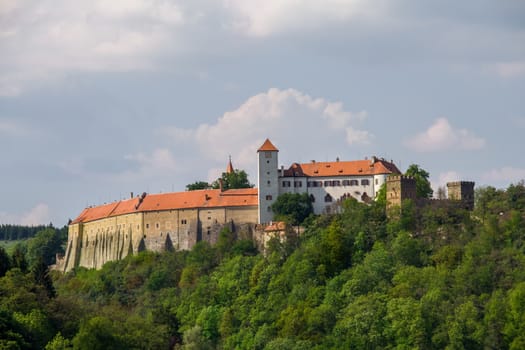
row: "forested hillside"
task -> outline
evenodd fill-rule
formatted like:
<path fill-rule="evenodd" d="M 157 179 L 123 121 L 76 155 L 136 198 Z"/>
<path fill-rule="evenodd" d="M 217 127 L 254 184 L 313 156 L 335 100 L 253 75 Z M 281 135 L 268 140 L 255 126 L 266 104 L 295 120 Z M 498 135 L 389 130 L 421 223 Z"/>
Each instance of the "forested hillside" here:
<path fill-rule="evenodd" d="M 28 226 L 18 225 L 2 224 L 0 227 L 0 240 L 6 240 L 4 241 L 15 240 L 20 240 L 34 237 L 37 233 L 47 228 L 47 227 L 52 228 L 54 227 L 50 224 L 49 226 L 38 225 L 40 226 Z M 67 229 L 63 232 L 67 237 Z"/>
<path fill-rule="evenodd" d="M 222 232 L 219 243 L 214 247 L 199 242 L 191 252 L 145 253 L 108 264 L 98 271 L 79 268 L 66 275 L 54 275 L 54 288 L 40 262 L 34 256 L 26 269 L 0 251 L 0 292 L 0 348 L 15 349 L 45 348 L 50 349 L 280 349 L 525 349 L 525 185 L 520 183 L 502 191 L 490 187 L 477 189 L 475 212 L 445 207 L 416 210 L 412 203 L 405 203 L 401 217 L 387 221 L 383 203 L 362 204 L 349 200 L 344 203 L 340 214 L 307 218 L 305 233 L 299 238 L 290 233 L 286 242 L 272 241 L 266 256 L 258 254 L 250 241 L 234 241 L 230 232 Z"/>

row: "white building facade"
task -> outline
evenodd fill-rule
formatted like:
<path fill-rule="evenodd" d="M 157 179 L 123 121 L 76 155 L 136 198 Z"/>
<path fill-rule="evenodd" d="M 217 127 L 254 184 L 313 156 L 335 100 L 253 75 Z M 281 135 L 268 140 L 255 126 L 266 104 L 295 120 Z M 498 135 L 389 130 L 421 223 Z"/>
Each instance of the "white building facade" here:
<path fill-rule="evenodd" d="M 400 173 L 397 167 L 391 162 L 375 157 L 370 159 L 351 161 L 319 162 L 313 161 L 306 163 L 294 163 L 286 170 L 283 166 L 278 170 L 278 149 L 267 139 L 258 151 L 258 184 L 259 206 L 259 223 L 267 223 L 273 220 L 273 213 L 270 207 L 281 193 L 307 193 L 311 198 L 315 214 L 328 213 L 332 212 L 335 204 L 346 198 L 352 197 L 362 202 L 367 202 L 374 199 L 382 185 L 386 183 L 387 176 Z"/>

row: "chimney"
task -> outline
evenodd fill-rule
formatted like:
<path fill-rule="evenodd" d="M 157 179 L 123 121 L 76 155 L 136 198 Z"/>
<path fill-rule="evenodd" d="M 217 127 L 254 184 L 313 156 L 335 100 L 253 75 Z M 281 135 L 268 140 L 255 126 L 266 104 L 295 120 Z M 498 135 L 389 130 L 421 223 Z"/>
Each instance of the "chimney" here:
<path fill-rule="evenodd" d="M 223 179 L 221 178 L 219 178 L 219 184 L 221 193 L 222 192 L 224 191 L 223 186 Z"/>
<path fill-rule="evenodd" d="M 134 193 L 132 192 L 130 192 L 130 198 L 133 199 L 134 195 Z"/>

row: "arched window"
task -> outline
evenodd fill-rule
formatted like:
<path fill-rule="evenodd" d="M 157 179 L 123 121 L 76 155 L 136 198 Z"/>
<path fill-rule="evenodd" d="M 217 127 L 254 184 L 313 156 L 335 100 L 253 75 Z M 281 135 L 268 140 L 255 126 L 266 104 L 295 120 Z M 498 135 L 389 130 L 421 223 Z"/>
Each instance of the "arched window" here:
<path fill-rule="evenodd" d="M 326 203 L 327 202 L 332 202 L 333 200 L 332 196 L 329 194 L 327 194 L 324 199 Z"/>
<path fill-rule="evenodd" d="M 311 195 L 309 197 L 311 202 L 314 203 L 315 202 L 315 198 L 313 194 L 309 194 Z"/>

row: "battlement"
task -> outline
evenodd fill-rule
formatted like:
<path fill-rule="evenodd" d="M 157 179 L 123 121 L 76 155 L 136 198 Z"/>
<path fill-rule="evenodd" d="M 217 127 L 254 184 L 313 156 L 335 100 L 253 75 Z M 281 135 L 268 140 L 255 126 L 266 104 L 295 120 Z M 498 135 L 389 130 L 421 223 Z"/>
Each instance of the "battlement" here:
<path fill-rule="evenodd" d="M 454 182 L 449 182 L 447 183 L 447 187 L 458 186 L 470 186 L 474 187 L 475 183 L 476 182 L 470 181 L 452 181 Z"/>
<path fill-rule="evenodd" d="M 410 181 L 414 180 L 415 181 L 414 177 L 410 176 L 395 174 L 397 175 L 389 175 L 386 180 L 387 182 L 406 181 Z"/>

